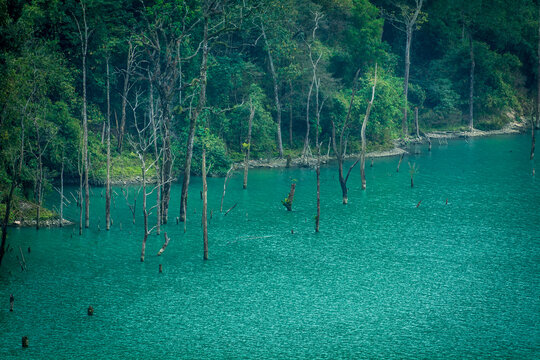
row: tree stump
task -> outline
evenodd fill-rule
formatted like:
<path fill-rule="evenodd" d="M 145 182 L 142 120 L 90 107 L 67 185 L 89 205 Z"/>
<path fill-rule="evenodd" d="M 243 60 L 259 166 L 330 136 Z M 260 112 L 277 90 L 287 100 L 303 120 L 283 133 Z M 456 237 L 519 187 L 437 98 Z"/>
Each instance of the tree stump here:
<path fill-rule="evenodd" d="M 14 297 L 11 293 L 10 295 L 10 312 L 13 312 L 14 304 Z"/>
<path fill-rule="evenodd" d="M 283 200 L 282 199 L 282 204 L 286 207 L 288 211 L 292 211 L 292 205 L 294 197 L 295 189 L 296 184 L 294 182 L 292 185 L 291 183 L 291 188 L 288 197 Z"/>
<path fill-rule="evenodd" d="M 88 312 L 88 316 L 93 316 L 94 310 L 92 306 L 91 305 L 88 307 L 87 314 Z"/>
<path fill-rule="evenodd" d="M 163 269 L 162 264 L 159 264 L 159 273 L 162 273 L 163 271 Z"/>
<path fill-rule="evenodd" d="M 287 155 L 286 160 L 286 168 L 290 168 L 291 162 L 292 158 L 291 160 L 291 155 Z"/>
<path fill-rule="evenodd" d="M 22 347 L 24 348 L 28 348 L 29 344 L 29 340 L 27 336 L 23 336 L 22 339 Z"/>

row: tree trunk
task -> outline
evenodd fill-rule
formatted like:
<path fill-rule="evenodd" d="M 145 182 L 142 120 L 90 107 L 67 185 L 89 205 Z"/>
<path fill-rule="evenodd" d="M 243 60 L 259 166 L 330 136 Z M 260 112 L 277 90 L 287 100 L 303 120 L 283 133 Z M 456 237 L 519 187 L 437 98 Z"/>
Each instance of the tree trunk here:
<path fill-rule="evenodd" d="M 537 57 L 537 109 L 536 128 L 540 128 L 540 2 L 538 5 L 538 36 Z"/>
<path fill-rule="evenodd" d="M 293 81 L 289 80 L 290 94 L 289 93 L 290 98 L 289 103 L 289 146 L 292 150 L 293 144 L 293 109 L 292 105 L 293 91 L 292 82 Z"/>
<path fill-rule="evenodd" d="M 85 228 L 89 228 L 89 189 L 88 174 L 89 170 L 88 151 L 88 129 L 87 106 L 87 71 L 86 60 L 88 51 L 89 31 L 86 20 L 86 8 L 83 2 L 81 0 L 81 5 L 83 17 L 83 22 L 84 28 L 81 30 L 79 26 L 79 32 L 81 43 L 83 92 L 83 108 L 82 112 L 83 120 L 83 164 L 85 196 Z"/>
<path fill-rule="evenodd" d="M 419 130 L 418 113 L 418 107 L 415 107 L 415 120 L 416 136 L 418 140 L 420 137 Z"/>
<path fill-rule="evenodd" d="M 248 175 L 249 163 L 250 153 L 251 143 L 252 123 L 254 118 L 255 112 L 255 108 L 252 103 L 251 98 L 250 100 L 250 114 L 248 124 L 247 149 L 246 147 L 246 149 L 244 165 L 244 170 L 243 189 L 247 189 Z"/>
<path fill-rule="evenodd" d="M 141 160 L 142 180 L 143 204 L 142 203 L 144 222 L 144 235 L 142 245 L 140 262 L 144 262 L 145 256 L 145 252 L 146 242 L 149 234 L 148 225 L 147 199 L 146 186 L 146 179 L 145 175 L 146 173 L 146 169 L 144 157 L 144 154 L 140 154 L 139 156 Z"/>
<path fill-rule="evenodd" d="M 202 161 L 202 168 L 203 198 L 202 223 L 203 229 L 203 242 L 204 248 L 203 259 L 206 260 L 208 259 L 208 239 L 207 216 L 207 192 L 206 169 L 206 150 L 203 144 Z"/>
<path fill-rule="evenodd" d="M 338 159 L 338 163 L 339 181 L 342 191 L 342 200 L 343 204 L 347 204 L 348 202 L 348 190 L 346 184 L 345 178 L 343 176 L 343 159 Z"/>
<path fill-rule="evenodd" d="M 469 51 L 471 64 L 470 68 L 469 101 L 469 129 L 471 132 L 474 128 L 473 114 L 474 102 L 474 87 L 475 65 L 474 52 L 472 35 L 469 32 Z"/>
<path fill-rule="evenodd" d="M 294 198 L 295 188 L 296 184 L 294 182 L 291 186 L 290 192 L 288 196 L 282 203 L 287 209 L 288 211 L 292 211 L 292 205 Z"/>
<path fill-rule="evenodd" d="M 366 113 L 362 124 L 361 131 L 361 139 L 362 143 L 361 154 L 361 160 L 360 164 L 361 168 L 361 186 L 362 190 L 366 190 L 365 166 L 366 144 L 366 135 L 365 135 L 367 124 L 369 120 L 370 112 L 374 101 L 376 85 L 377 81 L 377 64 L 375 64 L 374 83 L 372 89 L 372 93 L 371 100 L 367 103 Z"/>
<path fill-rule="evenodd" d="M 16 181 L 13 179 L 10 187 L 10 191 L 7 200 L 5 210 L 2 226 L 2 233 L 0 249 L 0 265 L 1 265 L 3 258 L 5 254 L 5 249 L 7 237 L 7 229 L 9 221 L 9 217 L 11 212 L 11 208 L 13 196 L 14 191 L 17 185 Z"/>
<path fill-rule="evenodd" d="M 62 161 L 60 177 L 61 184 L 60 185 L 60 221 L 59 226 L 63 228 L 63 214 L 64 196 L 64 183 L 63 179 L 64 169 L 64 162 L 65 162 L 64 158 L 64 154 L 62 154 Z"/>
<path fill-rule="evenodd" d="M 402 129 L 404 138 L 408 136 L 408 122 L 407 118 L 408 108 L 408 91 L 409 81 L 410 59 L 410 50 L 412 39 L 412 27 L 408 27 L 406 32 L 407 40 L 406 38 L 405 59 L 405 65 L 404 88 L 404 103 Z"/>
<path fill-rule="evenodd" d="M 161 213 L 161 192 L 163 181 L 162 175 L 163 176 L 161 168 L 159 164 L 159 159 L 160 157 L 158 149 L 157 138 L 157 126 L 155 118 L 154 106 L 153 85 L 153 81 L 151 80 L 149 86 L 150 84 L 149 92 L 150 114 L 150 120 L 152 124 L 153 130 L 154 154 L 156 161 L 156 166 L 155 164 L 157 181 L 156 188 L 157 186 L 156 195 L 156 210 L 157 214 L 156 221 L 156 232 L 159 236 L 161 228 L 160 226 L 162 220 Z M 149 76 L 150 79 L 152 78 Z"/>
<path fill-rule="evenodd" d="M 166 100 L 161 97 L 160 99 L 162 105 L 164 136 L 164 143 L 163 150 L 164 148 L 163 161 L 163 181 L 161 205 L 161 215 L 163 224 L 167 224 L 168 216 L 168 210 L 170 198 L 172 174 L 172 164 L 171 137 L 171 121 L 170 113 L 168 108 L 169 104 Z"/>
<path fill-rule="evenodd" d="M 181 196 L 180 212 L 179 221 L 183 222 L 186 220 L 188 191 L 190 176 L 195 130 L 197 120 L 206 103 L 207 68 L 207 62 L 209 49 L 208 48 L 208 18 L 205 17 L 204 22 L 203 45 L 202 50 L 203 48 L 200 70 L 200 84 L 199 101 L 195 110 L 190 119 L 190 130 L 186 147 L 187 147 Z"/>
<path fill-rule="evenodd" d="M 266 46 L 268 59 L 273 82 L 274 96 L 275 103 L 276 107 L 277 129 L 277 140 L 278 144 L 279 156 L 281 159 L 283 156 L 283 151 L 281 131 L 281 106 L 279 98 L 279 88 L 277 76 L 274 65 L 273 60 L 268 41 L 264 27 L 261 21 L 262 34 Z"/>
<path fill-rule="evenodd" d="M 309 144 L 310 122 L 309 118 L 310 106 L 310 101 L 313 89 L 314 84 L 316 80 L 315 74 L 312 79 L 308 93 L 306 109 L 306 132 L 304 142 L 304 146 L 302 154 L 303 157 L 308 156 L 309 150 Z"/>
<path fill-rule="evenodd" d="M 111 224 L 110 213 L 111 196 L 110 173 L 111 159 L 110 148 L 110 118 L 111 114 L 110 107 L 110 78 L 109 63 L 110 59 L 108 55 L 106 58 L 106 70 L 107 92 L 107 158 L 106 181 L 106 203 L 105 207 L 106 215 L 106 231 L 110 230 L 110 222 Z"/>
<path fill-rule="evenodd" d="M 223 204 L 226 191 L 226 187 L 230 177 L 230 175 L 234 167 L 234 166 L 235 165 L 231 166 L 227 173 L 225 178 L 224 181 L 223 191 L 221 201 L 220 208 L 220 212 L 224 211 L 223 210 Z"/>
<path fill-rule="evenodd" d="M 131 40 L 128 40 L 128 49 L 126 63 L 126 68 L 124 74 L 124 79 L 122 96 L 121 117 L 120 125 L 118 133 L 118 150 L 120 154 L 123 149 L 123 143 L 125 130 L 126 118 L 126 112 L 127 100 L 129 93 L 130 88 L 129 84 L 130 80 L 130 76 L 132 72 L 133 63 L 135 59 L 135 49 Z"/>
<path fill-rule="evenodd" d="M 535 147 L 535 131 L 534 122 L 532 118 L 531 121 L 531 125 L 532 136 L 531 149 L 530 160 L 532 160 L 534 159 Z"/>
<path fill-rule="evenodd" d="M 320 213 L 320 144 L 318 147 L 318 155 L 316 171 L 317 187 L 317 211 L 316 218 L 315 231 L 319 233 Z"/>
<path fill-rule="evenodd" d="M 406 153 L 402 153 L 399 160 L 397 167 L 396 172 L 399 172 L 399 169 L 405 154 Z"/>

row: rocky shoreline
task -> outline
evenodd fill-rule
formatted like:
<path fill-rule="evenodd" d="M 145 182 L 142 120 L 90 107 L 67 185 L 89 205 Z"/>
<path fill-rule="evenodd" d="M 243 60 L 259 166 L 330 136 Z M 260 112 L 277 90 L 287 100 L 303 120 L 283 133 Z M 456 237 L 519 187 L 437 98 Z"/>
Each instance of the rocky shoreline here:
<path fill-rule="evenodd" d="M 11 223 L 10 226 L 17 227 L 35 227 L 36 225 L 36 221 L 35 219 L 29 220 L 31 219 L 19 219 L 21 220 L 16 220 Z M 46 219 L 44 220 L 40 220 L 40 227 L 60 227 L 60 219 Z M 63 219 L 62 224 L 62 226 L 69 226 L 74 225 L 74 223 L 66 219 Z"/>

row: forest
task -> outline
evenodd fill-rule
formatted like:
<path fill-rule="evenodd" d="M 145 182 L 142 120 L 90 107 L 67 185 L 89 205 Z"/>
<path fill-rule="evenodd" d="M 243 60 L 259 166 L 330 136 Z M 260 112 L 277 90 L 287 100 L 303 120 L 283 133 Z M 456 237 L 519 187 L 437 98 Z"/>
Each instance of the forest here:
<path fill-rule="evenodd" d="M 366 150 L 392 149 L 396 140 L 408 142 L 432 130 L 495 130 L 511 122 L 538 124 L 539 46 L 538 4 L 530 0 L 398 0 L 294 0 L 272 1 L 230 0 L 77 0 L 0 0 L 0 189 L 2 221 L 1 262 L 5 249 L 8 225 L 13 222 L 15 210 L 23 200 L 35 204 L 36 226 L 52 212 L 42 206 L 47 193 L 60 192 L 65 183 L 79 185 L 76 201 L 80 209 L 79 232 L 93 220 L 89 208 L 91 186 L 106 186 L 107 230 L 111 225 L 110 212 L 111 184 L 137 183 L 142 186 L 145 233 L 149 233 L 148 216 L 149 208 L 157 210 L 157 225 L 185 221 L 190 175 L 225 176 L 234 164 L 245 167 L 244 188 L 246 187 L 249 159 L 302 158 L 308 166 L 320 166 L 320 156 L 325 154 L 338 160 L 343 203 L 347 203 L 347 172 L 342 163 L 348 154 L 361 154 L 362 185 L 365 189 L 364 171 Z M 180 214 L 169 208 L 172 183 L 182 183 Z"/>

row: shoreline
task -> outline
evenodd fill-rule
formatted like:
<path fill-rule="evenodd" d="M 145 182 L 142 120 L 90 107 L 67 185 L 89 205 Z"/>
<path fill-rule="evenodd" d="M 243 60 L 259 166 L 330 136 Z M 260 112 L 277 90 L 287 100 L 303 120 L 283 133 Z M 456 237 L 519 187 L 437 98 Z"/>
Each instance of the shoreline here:
<path fill-rule="evenodd" d="M 527 124 L 517 122 L 513 122 L 508 124 L 502 129 L 486 131 L 475 129 L 471 131 L 465 131 L 461 130 L 455 131 L 432 131 L 424 134 L 419 138 L 414 137 L 407 140 L 398 139 L 394 141 L 394 146 L 391 150 L 373 151 L 366 153 L 366 159 L 375 158 L 398 156 L 409 153 L 406 148 L 411 145 L 416 144 L 428 144 L 433 139 L 444 140 L 453 139 L 466 139 L 474 137 L 482 137 L 518 134 L 525 132 L 529 129 Z M 291 159 L 288 166 L 286 158 L 278 159 L 280 158 L 249 160 L 249 168 L 284 168 L 293 167 L 297 168 L 306 167 L 312 168 L 316 165 L 317 157 L 304 157 L 300 156 Z M 325 164 L 336 160 L 335 156 L 325 155 L 321 157 L 321 164 Z M 346 159 L 359 157 L 360 153 L 345 154 Z M 235 163 L 237 169 L 243 167 L 243 162 Z"/>

